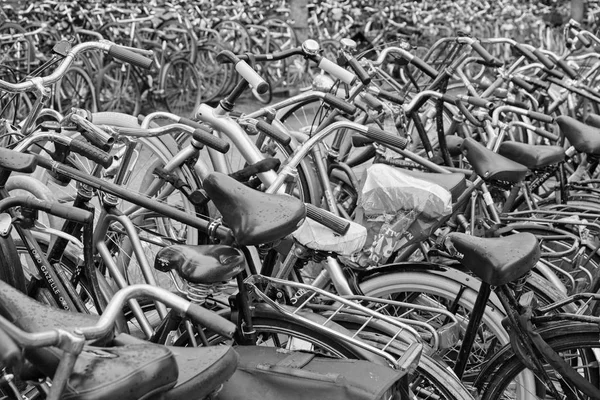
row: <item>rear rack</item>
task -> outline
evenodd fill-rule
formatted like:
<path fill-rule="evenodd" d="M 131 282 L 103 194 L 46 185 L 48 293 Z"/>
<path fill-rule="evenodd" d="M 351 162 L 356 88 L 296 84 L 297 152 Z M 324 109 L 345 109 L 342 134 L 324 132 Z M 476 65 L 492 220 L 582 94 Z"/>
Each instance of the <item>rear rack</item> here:
<path fill-rule="evenodd" d="M 245 284 L 252 301 L 258 300 L 267 303 L 275 310 L 303 324 L 308 325 L 323 334 L 332 336 L 384 358 L 397 369 L 405 371 L 415 370 L 421 352 L 426 348 L 428 353 L 452 346 L 458 339 L 460 327 L 455 316 L 441 309 L 364 296 L 338 296 L 306 284 L 263 276 L 255 275 L 246 279 Z M 296 309 L 275 301 L 267 294 L 274 290 L 282 290 L 291 295 L 301 293 L 302 302 Z M 309 309 L 317 312 L 326 318 L 323 323 L 316 322 L 303 316 L 300 311 Z M 345 334 L 325 326 L 329 322 L 337 323 L 352 331 L 351 335 Z M 390 305 L 403 310 L 401 317 L 397 317 L 383 314 Z M 416 310 L 427 313 L 429 318 L 410 319 L 410 314 Z M 436 318 L 444 321 L 443 327 L 436 329 L 428 323 Z M 428 346 L 422 346 L 424 341 Z"/>

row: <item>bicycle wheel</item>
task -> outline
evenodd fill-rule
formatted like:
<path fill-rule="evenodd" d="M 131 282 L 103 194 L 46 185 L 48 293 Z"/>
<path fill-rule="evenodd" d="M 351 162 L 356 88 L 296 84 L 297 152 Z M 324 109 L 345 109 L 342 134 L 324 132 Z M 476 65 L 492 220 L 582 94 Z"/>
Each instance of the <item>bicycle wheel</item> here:
<path fill-rule="evenodd" d="M 31 71 L 31 64 L 35 59 L 35 49 L 34 44 L 29 36 L 23 36 L 28 32 L 22 27 L 18 23 L 6 22 L 0 25 L 0 65 L 10 68 L 17 73 L 17 79 L 19 80 L 25 77 Z"/>
<path fill-rule="evenodd" d="M 218 33 L 221 40 L 220 43 L 235 54 L 242 54 L 251 49 L 251 39 L 249 34 L 244 25 L 237 21 L 233 20 L 223 20 L 212 27 Z"/>
<path fill-rule="evenodd" d="M 56 83 L 55 90 L 55 103 L 57 111 L 64 115 L 73 107 L 86 109 L 92 112 L 97 112 L 97 107 L 95 93 L 95 86 L 86 71 L 77 66 L 73 66 L 68 69 L 60 80 Z"/>
<path fill-rule="evenodd" d="M 197 55 L 195 65 L 200 77 L 200 92 L 203 103 L 213 103 L 225 94 L 225 90 L 232 79 L 233 71 L 231 64 L 221 64 L 216 59 L 219 52 L 223 50 L 222 46 L 214 42 L 208 42 L 198 47 Z"/>
<path fill-rule="evenodd" d="M 178 58 L 166 64 L 162 72 L 160 83 L 160 87 L 164 94 L 165 103 L 169 112 L 185 117 L 190 117 L 199 105 L 201 97 L 200 86 L 200 77 L 193 64 L 185 59 Z"/>
<path fill-rule="evenodd" d="M 167 50 L 167 59 L 171 59 L 174 57 L 182 57 L 194 64 L 197 53 L 197 43 L 193 33 L 187 29 L 185 25 L 176 20 L 168 20 L 161 23 L 156 29 L 155 28 L 150 40 L 157 42 L 161 42 L 161 36 L 159 32 L 169 38 Z"/>
<path fill-rule="evenodd" d="M 138 115 L 141 110 L 141 90 L 140 85 L 133 71 L 133 67 L 126 64 L 111 62 L 100 71 L 96 84 L 96 89 L 98 109 L 100 111 L 120 112 L 132 115 Z"/>
<path fill-rule="evenodd" d="M 360 287 L 365 295 L 375 297 L 444 308 L 448 310 L 454 309 L 454 313 L 463 327 L 466 327 L 477 296 L 477 291 L 463 285 L 460 281 L 427 272 L 408 271 L 383 274 L 361 282 Z M 475 343 L 471 352 L 463 378 L 464 384 L 471 384 L 488 358 L 510 340 L 502 324 L 504 313 L 497 305 L 490 302 L 484 313 Z M 549 304 L 557 300 L 559 295 L 548 289 L 549 284 L 536 275 L 532 275 L 526 285 L 525 291 L 532 290 L 537 294 L 541 304 Z M 448 365 L 454 365 L 459 348 L 454 347 L 440 354 Z M 391 316 L 401 314 L 393 306 L 386 310 Z M 427 322 L 433 325 L 443 322 L 433 320 Z"/>
<path fill-rule="evenodd" d="M 598 339 L 599 330 L 597 324 L 590 324 L 570 322 L 554 326 L 549 329 L 540 331 L 541 335 L 551 348 L 582 376 L 597 388 L 600 387 L 600 370 L 598 366 L 600 343 Z M 514 399 L 521 393 L 526 393 L 529 399 L 549 399 L 553 398 L 543 384 L 537 380 L 534 392 L 522 387 L 515 377 L 527 370 L 519 356 L 515 354 L 510 346 L 505 346 L 490 362 L 490 368 L 485 369 L 489 373 L 481 378 L 476 384 L 480 392 L 482 400 Z M 590 399 L 577 387 L 569 382 L 542 360 L 556 390 L 562 398 L 581 399 Z"/>

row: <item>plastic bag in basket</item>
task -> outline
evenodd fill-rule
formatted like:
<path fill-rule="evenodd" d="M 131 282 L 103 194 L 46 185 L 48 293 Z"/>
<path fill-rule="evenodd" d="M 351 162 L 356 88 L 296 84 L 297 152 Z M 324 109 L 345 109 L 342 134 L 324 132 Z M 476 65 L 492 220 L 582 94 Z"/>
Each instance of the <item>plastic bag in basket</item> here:
<path fill-rule="evenodd" d="M 368 234 L 366 243 L 361 252 L 353 256 L 353 261 L 364 267 L 384 264 L 388 262 L 393 253 L 408 245 L 427 238 L 436 227 L 436 224 L 441 218 L 450 214 L 452 210 L 452 201 L 450 192 L 438 185 L 409 175 L 400 169 L 382 164 L 374 164 L 365 171 L 359 196 L 357 211 L 355 220 L 367 228 Z"/>

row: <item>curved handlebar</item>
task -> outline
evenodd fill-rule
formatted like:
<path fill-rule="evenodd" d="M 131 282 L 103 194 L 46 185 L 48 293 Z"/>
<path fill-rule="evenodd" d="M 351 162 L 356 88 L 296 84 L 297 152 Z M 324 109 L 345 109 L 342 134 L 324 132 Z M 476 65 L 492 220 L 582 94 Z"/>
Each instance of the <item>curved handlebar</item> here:
<path fill-rule="evenodd" d="M 51 85 L 61 79 L 72 63 L 77 54 L 86 51 L 98 49 L 108 53 L 112 53 L 115 57 L 119 56 L 125 58 L 129 57 L 128 61 L 134 62 L 141 61 L 141 57 L 145 60 L 149 60 L 151 66 L 152 61 L 123 47 L 106 40 L 102 40 L 94 42 L 87 42 L 76 45 L 69 51 L 67 55 L 53 73 L 44 77 L 36 77 L 30 78 L 24 82 L 18 83 L 11 83 L 0 79 L 0 89 L 10 92 L 30 91 L 40 87 Z"/>

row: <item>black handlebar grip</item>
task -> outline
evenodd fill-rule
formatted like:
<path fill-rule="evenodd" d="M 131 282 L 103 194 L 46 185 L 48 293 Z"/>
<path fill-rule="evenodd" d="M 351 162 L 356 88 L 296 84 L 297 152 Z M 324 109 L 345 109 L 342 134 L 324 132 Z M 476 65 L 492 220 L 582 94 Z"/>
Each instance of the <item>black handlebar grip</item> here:
<path fill-rule="evenodd" d="M 150 69 L 154 63 L 154 60 L 137 53 L 121 46 L 117 45 L 113 45 L 108 49 L 108 54 L 115 58 L 144 69 Z"/>
<path fill-rule="evenodd" d="M 93 145 L 88 143 L 83 140 L 75 139 L 71 141 L 70 146 L 71 151 L 81 155 L 98 164 L 105 168 L 107 168 L 112 165 L 113 157 L 108 153 L 98 148 Z"/>
<path fill-rule="evenodd" d="M 23 361 L 22 353 L 20 349 L 16 343 L 4 330 L 0 329 L 0 365 L 9 369 L 18 368 L 22 365 Z"/>
<path fill-rule="evenodd" d="M 588 47 L 589 47 L 593 44 L 592 43 L 582 32 L 578 32 L 576 36 L 583 46 Z"/>
<path fill-rule="evenodd" d="M 193 138 L 198 141 L 215 150 L 219 152 L 224 154 L 228 152 L 230 147 L 230 144 L 224 140 L 212 134 L 207 132 L 203 129 L 195 129 L 192 133 Z"/>
<path fill-rule="evenodd" d="M 526 46 L 520 43 L 516 43 L 513 47 L 515 49 L 524 56 L 530 61 L 534 62 L 538 59 L 537 58 Z"/>
<path fill-rule="evenodd" d="M 535 55 L 539 62 L 543 64 L 546 68 L 551 69 L 554 67 L 555 63 L 544 54 L 541 50 L 537 48 L 533 50 L 533 54 Z"/>
<path fill-rule="evenodd" d="M 546 138 L 554 142 L 559 140 L 561 138 L 560 137 L 549 132 L 544 129 L 537 127 L 534 130 L 534 132 L 541 136 Z"/>
<path fill-rule="evenodd" d="M 337 233 L 341 235 L 346 234 L 350 227 L 350 222 L 331 213 L 325 210 L 319 208 L 311 204 L 306 204 L 306 213 L 307 217 L 327 227 Z"/>
<path fill-rule="evenodd" d="M 503 100 L 505 104 L 516 107 L 525 109 L 529 109 L 530 107 L 528 103 L 517 100 L 513 98 L 508 98 Z"/>
<path fill-rule="evenodd" d="M 323 99 L 324 102 L 348 115 L 353 115 L 356 111 L 356 106 L 330 93 L 326 93 Z"/>
<path fill-rule="evenodd" d="M 400 96 L 395 93 L 384 90 L 380 90 L 378 95 L 383 98 L 387 100 L 396 104 L 400 105 L 404 104 L 404 98 Z"/>
<path fill-rule="evenodd" d="M 196 129 L 202 129 L 203 127 L 204 126 L 199 123 L 191 119 L 183 117 L 180 117 L 179 122 L 179 123 L 187 125 L 192 127 Z"/>
<path fill-rule="evenodd" d="M 371 81 L 372 78 L 356 58 L 352 57 L 348 60 L 348 65 L 354 72 L 358 78 L 364 85 L 368 85 Z"/>
<path fill-rule="evenodd" d="M 269 84 L 249 65 L 245 61 L 241 60 L 235 64 L 235 69 L 240 75 L 244 79 L 249 83 L 251 87 L 255 89 L 257 93 L 262 94 L 266 93 L 269 89 Z"/>
<path fill-rule="evenodd" d="M 442 101 L 451 104 L 456 104 L 457 100 L 458 100 L 456 96 L 451 95 L 447 94 L 443 94 L 440 99 Z"/>
<path fill-rule="evenodd" d="M 382 110 L 384 107 L 383 103 L 378 99 L 376 97 L 369 93 L 363 93 L 362 98 L 369 108 L 378 112 Z"/>
<path fill-rule="evenodd" d="M 544 68 L 543 71 L 549 75 L 550 75 L 560 80 L 564 78 L 565 74 L 561 71 L 557 69 L 552 69 Z"/>
<path fill-rule="evenodd" d="M 556 63 L 568 77 L 572 79 L 576 79 L 578 77 L 578 73 L 569 66 L 566 60 L 561 59 L 556 62 Z"/>
<path fill-rule="evenodd" d="M 284 132 L 272 125 L 265 121 L 259 120 L 256 125 L 256 128 L 270 137 L 274 139 L 286 147 L 291 141 L 291 137 Z"/>
<path fill-rule="evenodd" d="M 538 112 L 533 111 L 529 111 L 524 115 L 526 115 L 531 118 L 547 123 L 553 123 L 555 119 L 551 116 Z"/>
<path fill-rule="evenodd" d="M 524 76 L 522 79 L 529 83 L 538 87 L 542 89 L 547 90 L 550 88 L 551 84 L 550 82 L 533 77 L 528 76 Z"/>
<path fill-rule="evenodd" d="M 185 313 L 187 317 L 191 319 L 195 323 L 207 328 L 211 331 L 230 339 L 233 337 L 237 328 L 235 324 L 212 311 L 209 310 L 195 303 L 191 303 Z"/>
<path fill-rule="evenodd" d="M 490 109 L 494 107 L 494 103 L 491 101 L 479 97 L 471 96 L 463 96 L 462 99 L 463 100 L 472 105 L 477 107 L 481 107 L 485 108 Z"/>
<path fill-rule="evenodd" d="M 501 62 L 493 56 L 482 46 L 480 42 L 476 41 L 475 41 L 471 43 L 471 45 L 472 49 L 478 53 L 482 58 L 485 62 L 491 65 L 498 65 L 499 62 L 501 66 Z"/>
<path fill-rule="evenodd" d="M 529 83 L 519 77 L 515 76 L 514 76 L 509 79 L 513 82 L 513 83 L 523 89 L 527 92 L 529 93 L 533 93 L 535 91 L 535 87 Z"/>
<path fill-rule="evenodd" d="M 414 56 L 409 62 L 422 71 L 427 75 L 432 78 L 436 78 L 438 75 L 438 71 L 427 63 L 418 57 Z"/>
<path fill-rule="evenodd" d="M 380 143 L 395 147 L 402 149 L 405 149 L 408 143 L 406 139 L 388 133 L 378 128 L 370 126 L 372 127 L 368 127 L 367 131 L 364 135 Z"/>

